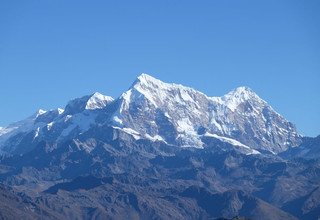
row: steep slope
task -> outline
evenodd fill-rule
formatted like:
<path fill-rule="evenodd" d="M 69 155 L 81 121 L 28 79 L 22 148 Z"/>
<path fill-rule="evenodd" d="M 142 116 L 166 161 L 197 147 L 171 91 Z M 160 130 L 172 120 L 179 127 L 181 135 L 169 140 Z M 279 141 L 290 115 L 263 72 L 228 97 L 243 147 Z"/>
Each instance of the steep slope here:
<path fill-rule="evenodd" d="M 182 146 L 202 148 L 203 144 L 198 134 L 206 132 L 213 134 L 234 139 L 246 145 L 256 149 L 266 150 L 270 152 L 277 153 L 284 151 L 289 147 L 297 146 L 300 142 L 301 137 L 297 133 L 293 124 L 287 121 L 277 113 L 264 101 L 260 98 L 251 90 L 245 87 L 240 87 L 222 97 L 209 97 L 202 93 L 190 88 L 181 85 L 164 83 L 146 74 L 141 74 L 128 91 L 124 93 L 117 101 L 120 105 L 117 111 L 113 116 L 113 121 L 114 125 L 124 128 L 129 128 L 146 137 L 153 137 L 171 144 Z"/>
<path fill-rule="evenodd" d="M 240 87 L 221 97 L 209 97 L 202 93 L 191 88 L 175 84 L 165 83 L 146 74 L 141 74 L 129 89 L 115 100 L 110 97 L 97 93 L 73 100 L 68 103 L 64 110 L 59 109 L 46 112 L 41 110 L 34 115 L 27 119 L 9 126 L 0 130 L 0 151 L 4 154 L 21 154 L 29 151 L 41 141 L 48 141 L 52 143 L 62 142 L 76 138 L 93 127 L 106 126 L 111 126 L 115 129 L 121 130 L 131 135 L 136 139 L 147 139 L 155 141 L 161 141 L 170 145 L 185 147 L 205 148 L 207 145 L 203 138 L 233 143 L 238 150 L 246 154 L 254 154 L 265 152 L 276 154 L 284 151 L 291 147 L 299 146 L 302 137 L 298 134 L 293 124 L 289 122 L 276 112 L 250 89 L 245 87 Z"/>
<path fill-rule="evenodd" d="M 54 110 L 46 111 L 40 109 L 36 113 L 24 120 L 12 124 L 7 127 L 0 130 L 0 153 L 9 155 L 12 154 L 22 154 L 31 150 L 40 142 L 44 140 L 54 142 L 59 142 L 68 139 L 69 135 L 77 135 L 80 133 L 89 129 L 91 125 L 95 124 L 95 119 L 98 115 L 98 111 L 100 110 L 113 101 L 113 97 L 105 96 L 99 93 L 94 93 L 94 94 L 71 100 L 66 106 L 64 110 L 59 108 Z"/>
<path fill-rule="evenodd" d="M 318 217 L 319 205 L 320 160 L 318 156 L 308 157 L 317 152 L 318 138 L 313 139 L 300 136 L 292 125 L 247 87 L 240 87 L 221 97 L 210 97 L 196 90 L 180 85 L 162 82 L 146 74 L 141 74 L 128 90 L 116 99 L 96 93 L 72 100 L 62 109 L 47 111 L 40 110 L 29 118 L 0 129 L 0 177 L 0 182 L 11 188 L 0 188 L 1 200 L 0 212 L 4 217 L 20 218 L 24 212 L 27 220 L 42 217 L 52 219 L 213 219 L 211 218 L 242 216 L 252 219 L 296 219 L 292 215 L 304 219 Z M 308 153 L 285 157 L 284 153 L 300 151 Z"/>
<path fill-rule="evenodd" d="M 318 136 L 313 138 L 311 137 L 304 137 L 300 146 L 295 148 L 290 148 L 279 155 L 283 157 L 284 158 L 288 158 L 286 159 L 293 158 L 297 158 L 301 157 L 302 158 L 315 159 L 320 157 L 320 135 Z"/>

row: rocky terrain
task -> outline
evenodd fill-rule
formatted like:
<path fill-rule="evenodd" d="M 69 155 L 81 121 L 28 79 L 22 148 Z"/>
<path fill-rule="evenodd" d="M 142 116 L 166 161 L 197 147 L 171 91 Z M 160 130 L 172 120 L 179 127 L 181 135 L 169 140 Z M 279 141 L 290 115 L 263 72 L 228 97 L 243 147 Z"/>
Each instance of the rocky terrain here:
<path fill-rule="evenodd" d="M 220 219 L 318 219 L 320 215 L 320 179 L 319 138 L 304 137 L 297 132 L 295 126 L 284 118 L 248 87 L 240 87 L 221 97 L 210 97 L 194 89 L 171 83 L 165 83 L 146 74 L 141 74 L 130 88 L 116 99 L 97 93 L 70 101 L 65 108 L 47 111 L 40 110 L 28 118 L 0 129 L 0 150 L 1 154 L 0 169 L 0 218 L 5 219 Z"/>

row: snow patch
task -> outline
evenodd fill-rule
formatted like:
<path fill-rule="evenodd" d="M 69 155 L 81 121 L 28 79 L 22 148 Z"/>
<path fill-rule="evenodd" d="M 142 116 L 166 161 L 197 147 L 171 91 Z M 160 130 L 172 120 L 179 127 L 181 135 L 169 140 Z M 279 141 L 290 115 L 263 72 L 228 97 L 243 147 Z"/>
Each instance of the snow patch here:
<path fill-rule="evenodd" d="M 64 122 L 65 122 L 69 121 L 72 117 L 72 115 L 66 115 L 64 118 Z"/>
<path fill-rule="evenodd" d="M 63 114 L 64 110 L 65 109 L 59 108 L 57 110 L 59 115 Z"/>
<path fill-rule="evenodd" d="M 118 124 L 122 125 L 123 123 L 123 122 L 118 116 L 114 116 L 113 118 L 114 119 L 112 120 Z"/>
<path fill-rule="evenodd" d="M 33 139 L 37 138 L 39 136 L 40 128 L 39 126 L 38 128 L 36 128 L 35 134 Z"/>
<path fill-rule="evenodd" d="M 248 155 L 251 154 L 260 154 L 260 152 L 249 147 L 243 144 L 236 140 L 230 138 L 224 137 L 214 134 L 212 134 L 207 132 L 203 135 L 207 137 L 212 137 L 224 142 L 231 144 L 235 146 L 236 146 L 247 149 L 248 150 L 250 150 L 250 152 L 246 154 Z"/>
<path fill-rule="evenodd" d="M 86 104 L 86 105 L 85 109 L 92 110 L 104 108 L 107 104 L 113 101 L 113 98 L 108 96 L 105 96 L 100 93 L 96 92 L 89 98 Z"/>
<path fill-rule="evenodd" d="M 122 128 L 114 126 L 111 126 L 115 129 L 120 130 L 128 134 L 129 134 L 134 137 L 135 140 L 137 140 L 141 139 L 140 134 L 140 133 L 130 128 Z"/>
<path fill-rule="evenodd" d="M 145 134 L 145 137 L 150 140 L 154 142 L 157 141 L 161 141 L 166 143 L 164 139 L 159 135 L 152 136 L 148 134 Z"/>
<path fill-rule="evenodd" d="M 189 119 L 185 118 L 178 120 L 177 123 L 177 131 L 180 132 L 190 133 L 194 134 L 195 133 L 194 128 L 192 124 Z"/>
<path fill-rule="evenodd" d="M 47 129 L 48 131 L 51 130 L 52 126 L 53 126 L 54 122 L 49 123 L 47 125 Z"/>
<path fill-rule="evenodd" d="M 262 103 L 266 103 L 265 104 L 267 103 L 264 101 L 253 92 L 250 88 L 246 87 L 239 87 L 234 90 L 223 96 L 221 99 L 224 103 L 224 105 L 228 107 L 232 112 L 236 111 L 237 107 L 242 103 L 248 100 L 256 100 Z"/>
<path fill-rule="evenodd" d="M 65 116 L 65 118 L 64 122 L 70 122 L 70 125 L 62 131 L 62 132 L 58 140 L 60 140 L 64 137 L 68 136 L 74 129 L 78 128 L 80 131 L 81 132 L 87 131 L 91 126 L 91 125 L 95 123 L 96 114 L 92 113 L 90 114 L 85 114 L 79 113 L 81 114 L 76 114 L 72 116 L 69 115 Z"/>
<path fill-rule="evenodd" d="M 126 91 L 128 92 L 123 93 L 120 97 L 121 100 L 122 98 L 123 102 L 122 101 L 121 106 L 119 110 L 119 114 L 120 114 L 125 110 L 129 109 L 130 100 L 131 100 L 132 91 L 130 90 Z"/>

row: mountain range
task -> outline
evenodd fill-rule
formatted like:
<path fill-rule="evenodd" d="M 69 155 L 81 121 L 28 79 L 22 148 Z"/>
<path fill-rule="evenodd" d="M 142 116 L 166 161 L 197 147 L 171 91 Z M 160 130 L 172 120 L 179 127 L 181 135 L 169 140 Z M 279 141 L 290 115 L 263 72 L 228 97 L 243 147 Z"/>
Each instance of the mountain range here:
<path fill-rule="evenodd" d="M 46 111 L 41 109 L 28 118 L 0 129 L 0 167 L 1 195 L 0 216 L 5 219 L 24 218 L 32 219 L 210 219 L 242 217 L 252 219 L 316 219 L 320 217 L 320 154 L 319 137 L 306 137 L 298 133 L 293 123 L 289 122 L 248 87 L 239 87 L 221 97 L 211 97 L 194 89 L 177 84 L 163 82 L 147 74 L 141 74 L 128 89 L 118 99 L 96 93 L 72 100 L 63 108 Z"/>

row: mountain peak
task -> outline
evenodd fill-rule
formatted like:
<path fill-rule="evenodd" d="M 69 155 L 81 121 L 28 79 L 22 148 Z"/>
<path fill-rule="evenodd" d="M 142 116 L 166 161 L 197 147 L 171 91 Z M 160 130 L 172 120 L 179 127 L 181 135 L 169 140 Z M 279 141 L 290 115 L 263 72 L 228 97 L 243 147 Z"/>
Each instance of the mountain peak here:
<path fill-rule="evenodd" d="M 109 112 L 97 110 L 103 109 L 111 103 L 114 99 L 98 92 L 72 100 L 66 105 L 64 113 L 62 109 L 45 112 L 40 109 L 35 117 L 21 123 L 15 124 L 12 128 L 19 127 L 19 132 L 26 128 L 36 129 L 44 123 L 49 125 L 62 123 L 66 123 L 61 137 L 65 136 L 78 127 L 83 132 L 96 122 L 96 117 L 101 118 L 107 116 L 106 122 L 130 132 L 134 131 L 143 137 L 163 140 L 167 143 L 185 147 L 191 146 L 200 148 L 205 146 L 198 129 L 202 129 L 211 134 L 233 139 L 245 145 L 258 149 L 262 148 L 276 153 L 285 150 L 289 146 L 296 146 L 299 141 L 295 127 L 277 113 L 264 101 L 249 88 L 244 86 L 235 89 L 222 97 L 210 97 L 192 88 L 173 83 L 166 83 L 144 73 L 138 77 L 130 88 L 119 97 Z"/>
<path fill-rule="evenodd" d="M 137 78 L 129 89 L 129 90 L 122 94 L 120 98 L 122 98 L 125 102 L 124 106 L 128 106 L 131 100 L 136 100 L 133 102 L 137 102 L 137 100 L 146 99 L 151 104 L 157 108 L 161 106 L 165 108 L 169 106 L 173 106 L 177 104 L 182 105 L 186 105 L 190 102 L 195 102 L 190 96 L 198 95 L 205 96 L 204 94 L 192 88 L 179 84 L 171 83 L 167 83 L 153 77 L 147 74 L 143 73 L 137 77 Z"/>
<path fill-rule="evenodd" d="M 113 101 L 113 98 L 109 96 L 102 95 L 102 94 L 98 92 L 94 92 L 87 101 L 85 109 L 89 109 L 92 110 L 96 109 L 100 109 L 106 106 L 106 104 L 107 104 Z"/>
<path fill-rule="evenodd" d="M 145 73 L 141 73 L 137 78 L 137 80 L 142 81 L 161 81 L 159 80 L 154 77 L 150 75 Z"/>
<path fill-rule="evenodd" d="M 221 97 L 222 99 L 228 107 L 230 109 L 233 111 L 235 111 L 238 105 L 247 101 L 265 104 L 267 104 L 264 100 L 259 97 L 253 90 L 248 87 L 244 86 L 241 86 L 231 91 L 225 95 Z"/>
<path fill-rule="evenodd" d="M 241 97 L 248 99 L 254 97 L 252 96 L 257 96 L 257 94 L 250 88 L 246 86 L 240 86 L 228 93 L 229 94 L 234 96 Z"/>
<path fill-rule="evenodd" d="M 141 73 L 134 82 L 132 86 L 133 87 L 135 88 L 140 87 L 150 87 L 159 88 L 163 88 L 167 87 L 168 84 L 163 82 L 160 80 L 152 76 L 145 73 Z"/>
<path fill-rule="evenodd" d="M 246 86 L 240 86 L 235 89 L 234 90 L 234 91 L 241 92 L 252 92 L 254 91 L 250 88 Z"/>
<path fill-rule="evenodd" d="M 94 94 L 83 96 L 84 97 L 74 99 L 69 102 L 65 108 L 65 114 L 75 114 L 81 112 L 85 110 L 92 110 L 104 108 L 107 104 L 113 101 L 113 98 L 109 96 L 102 95 L 102 94 L 98 92 L 92 93 Z"/>
<path fill-rule="evenodd" d="M 48 112 L 42 109 L 38 109 L 31 117 L 32 118 L 36 118 L 41 115 L 46 114 L 44 113 Z"/>

